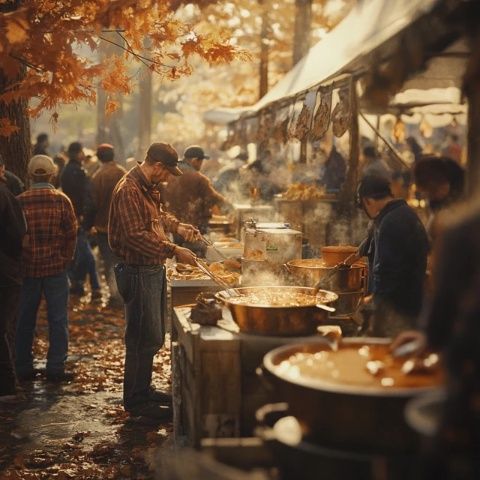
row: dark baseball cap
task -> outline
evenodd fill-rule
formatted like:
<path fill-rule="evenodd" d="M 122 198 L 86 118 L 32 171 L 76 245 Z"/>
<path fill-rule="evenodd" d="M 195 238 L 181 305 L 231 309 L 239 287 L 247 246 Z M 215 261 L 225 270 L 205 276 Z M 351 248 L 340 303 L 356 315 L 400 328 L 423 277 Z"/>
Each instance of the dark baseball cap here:
<path fill-rule="evenodd" d="M 361 199 L 366 198 L 381 199 L 392 195 L 390 187 L 390 183 L 389 179 L 383 176 L 379 175 L 367 175 L 362 178 L 358 185 L 357 190 L 356 201 L 358 206 L 362 206 Z"/>
<path fill-rule="evenodd" d="M 187 147 L 184 152 L 184 158 L 193 158 L 204 159 L 208 159 L 211 157 L 204 152 L 204 151 L 200 146 L 194 145 L 191 146 Z"/>
<path fill-rule="evenodd" d="M 162 163 L 172 175 L 179 176 L 183 173 L 178 167 L 178 156 L 177 152 L 173 146 L 165 143 L 158 142 L 151 144 L 147 152 L 147 156 L 151 161 L 156 162 Z"/>

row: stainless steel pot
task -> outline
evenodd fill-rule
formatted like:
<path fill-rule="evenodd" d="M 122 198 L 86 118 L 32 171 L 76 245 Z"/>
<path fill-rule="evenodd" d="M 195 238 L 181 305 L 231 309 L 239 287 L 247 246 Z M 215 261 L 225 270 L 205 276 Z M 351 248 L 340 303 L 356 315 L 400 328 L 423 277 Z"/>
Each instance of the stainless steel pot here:
<path fill-rule="evenodd" d="M 300 377 L 295 381 L 285 375 L 279 365 L 292 355 L 299 352 L 310 353 L 317 352 L 331 348 L 326 341 L 314 340 L 308 342 L 276 348 L 265 355 L 263 362 L 263 373 L 275 385 L 279 398 L 288 402 L 290 412 L 301 424 L 305 436 L 321 444 L 341 448 L 348 448 L 379 452 L 386 451 L 408 451 L 416 447 L 417 436 L 407 425 L 404 419 L 404 409 L 407 402 L 418 394 L 435 390 L 435 387 L 425 388 L 369 388 L 331 383 L 317 379 L 310 381 Z M 344 344 L 362 345 L 388 343 L 389 339 L 359 338 L 343 339 Z"/>
<path fill-rule="evenodd" d="M 326 266 L 321 259 L 298 259 L 287 262 L 286 266 L 288 270 L 301 285 L 312 287 L 316 285 L 320 280 L 328 275 L 332 271 L 333 267 Z M 343 268 L 339 269 L 326 281 L 325 288 L 332 291 L 339 292 L 348 292 L 361 290 L 364 286 L 365 272 L 365 265 L 361 263 L 356 263 L 348 268 Z"/>
<path fill-rule="evenodd" d="M 315 333 L 318 326 L 327 322 L 329 313 L 315 305 L 307 306 L 263 306 L 233 303 L 229 297 L 232 291 L 237 295 L 246 295 L 263 290 L 270 293 L 274 288 L 275 292 L 301 293 L 309 295 L 314 295 L 314 289 L 306 287 L 278 286 L 272 287 L 258 286 L 260 287 L 244 287 L 226 291 L 217 292 L 216 297 L 224 302 L 229 309 L 234 320 L 238 325 L 241 332 L 277 336 L 296 336 L 307 335 Z M 317 297 L 318 303 L 328 305 L 336 301 L 338 297 L 334 292 L 319 290 Z"/>

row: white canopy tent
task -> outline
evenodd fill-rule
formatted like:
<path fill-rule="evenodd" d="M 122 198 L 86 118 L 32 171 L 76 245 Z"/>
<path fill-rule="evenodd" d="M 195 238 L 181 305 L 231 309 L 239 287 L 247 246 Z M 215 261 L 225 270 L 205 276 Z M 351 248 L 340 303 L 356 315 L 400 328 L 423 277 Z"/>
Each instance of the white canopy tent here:
<path fill-rule="evenodd" d="M 401 45 L 402 38 L 399 34 L 417 20 L 431 12 L 441 0 L 366 0 L 357 3 L 347 17 L 320 41 L 310 49 L 306 56 L 289 72 L 262 98 L 254 105 L 240 109 L 214 109 L 205 114 L 205 121 L 211 121 L 222 112 L 222 125 L 236 120 L 244 113 L 253 113 L 273 103 L 296 95 L 317 86 L 330 84 L 344 76 L 357 75 L 368 72 L 369 66 L 379 64 Z M 441 53 L 431 58 L 426 69 L 406 81 L 400 93 L 395 96 L 391 103 L 392 110 L 419 106 L 454 104 L 460 105 L 460 93 L 461 77 L 464 71 L 466 57 L 469 52 L 465 42 L 458 40 Z M 368 108 L 360 102 L 361 109 Z"/>

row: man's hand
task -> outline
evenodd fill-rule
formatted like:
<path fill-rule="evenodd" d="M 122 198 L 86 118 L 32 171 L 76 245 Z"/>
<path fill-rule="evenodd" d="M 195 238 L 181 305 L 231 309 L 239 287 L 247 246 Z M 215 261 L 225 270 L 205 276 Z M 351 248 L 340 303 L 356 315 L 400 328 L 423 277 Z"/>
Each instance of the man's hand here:
<path fill-rule="evenodd" d="M 178 226 L 177 230 L 177 234 L 183 237 L 187 242 L 191 242 L 197 240 L 199 240 L 201 236 L 200 232 L 197 228 L 193 226 L 188 224 L 180 223 Z"/>
<path fill-rule="evenodd" d="M 186 248 L 182 247 L 176 246 L 175 251 L 175 255 L 178 263 L 190 264 L 191 265 L 196 265 L 196 255 L 190 250 Z"/>
<path fill-rule="evenodd" d="M 419 355 L 424 352 L 427 346 L 427 340 L 425 335 L 423 332 L 415 330 L 407 330 L 400 333 L 393 341 L 390 346 L 390 350 L 394 353 L 394 356 L 406 356 Z"/>

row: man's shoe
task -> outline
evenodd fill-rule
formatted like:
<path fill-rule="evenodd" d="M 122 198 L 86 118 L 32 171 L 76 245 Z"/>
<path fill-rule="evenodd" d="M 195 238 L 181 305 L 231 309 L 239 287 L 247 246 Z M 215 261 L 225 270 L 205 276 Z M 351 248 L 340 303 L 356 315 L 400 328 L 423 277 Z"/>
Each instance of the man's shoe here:
<path fill-rule="evenodd" d="M 124 308 L 124 304 L 122 300 L 114 297 L 110 297 L 107 303 L 107 305 L 109 308 L 118 309 L 122 309 Z"/>
<path fill-rule="evenodd" d="M 132 417 L 147 417 L 159 421 L 170 421 L 172 418 L 172 409 L 166 406 L 162 406 L 155 402 L 150 401 L 125 409 Z"/>
<path fill-rule="evenodd" d="M 80 296 L 84 296 L 85 294 L 84 288 L 80 285 L 72 285 L 69 290 L 69 293 L 72 295 Z"/>
<path fill-rule="evenodd" d="M 97 300 L 102 298 L 102 294 L 100 289 L 93 289 L 91 293 L 91 300 Z"/>
<path fill-rule="evenodd" d="M 149 393 L 149 398 L 151 401 L 165 405 L 172 405 L 172 395 L 169 393 L 159 390 L 153 389 L 155 388 L 151 387 Z"/>
<path fill-rule="evenodd" d="M 64 382 L 69 382 L 73 380 L 75 375 L 71 372 L 65 371 L 63 372 L 47 372 L 46 375 L 47 381 L 59 383 Z"/>
<path fill-rule="evenodd" d="M 36 371 L 32 369 L 33 370 L 29 370 L 20 372 L 16 371 L 16 376 L 19 381 L 34 381 L 36 377 Z"/>

